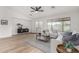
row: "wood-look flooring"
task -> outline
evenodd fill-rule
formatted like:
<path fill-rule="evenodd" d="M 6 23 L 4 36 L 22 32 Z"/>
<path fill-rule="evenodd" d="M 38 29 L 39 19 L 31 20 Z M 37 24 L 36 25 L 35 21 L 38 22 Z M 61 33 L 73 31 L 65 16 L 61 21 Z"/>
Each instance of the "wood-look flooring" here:
<path fill-rule="evenodd" d="M 7 38 L 0 39 L 0 53 L 41 53 L 43 52 L 38 49 L 26 43 L 25 40 L 34 38 L 34 34 L 28 34 L 24 33 L 26 34 L 21 34 Z"/>

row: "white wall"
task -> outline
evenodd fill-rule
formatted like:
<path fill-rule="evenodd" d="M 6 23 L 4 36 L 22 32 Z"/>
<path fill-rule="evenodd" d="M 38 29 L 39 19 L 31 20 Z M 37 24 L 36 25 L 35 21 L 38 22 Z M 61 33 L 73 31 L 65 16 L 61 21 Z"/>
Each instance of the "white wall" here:
<path fill-rule="evenodd" d="M 12 30 L 11 32 L 12 28 L 12 24 L 10 23 L 12 23 L 11 19 L 10 19 L 6 16 L 9 16 L 8 9 L 9 8 L 4 7 L 0 7 L 0 38 L 6 37 L 10 37 L 12 34 Z M 8 25 L 1 25 L 1 19 L 8 20 Z M 6 13 L 6 11 L 7 11 L 7 12 Z"/>
<path fill-rule="evenodd" d="M 17 33 L 17 28 L 16 24 L 19 23 L 23 24 L 23 26 L 29 28 L 30 30 L 30 24 L 29 26 L 30 22 L 29 20 L 31 19 L 21 14 L 14 11 L 9 7 L 5 6 L 7 7 L 0 7 L 0 22 L 2 18 L 3 19 L 8 20 L 8 25 L 1 25 L 0 23 L 0 38 L 11 37 L 12 35 L 16 35 Z"/>
<path fill-rule="evenodd" d="M 12 24 L 10 23 L 12 23 L 10 19 L 6 18 L 1 18 L 4 19 L 8 20 L 8 25 L 1 25 L 0 23 L 0 38 L 8 37 L 12 36 Z"/>
<path fill-rule="evenodd" d="M 23 25 L 23 28 L 28 28 L 30 32 L 31 28 L 30 21 L 25 19 L 23 19 L 13 18 L 12 27 L 12 35 L 16 35 L 17 33 L 17 23 L 19 23 Z"/>
<path fill-rule="evenodd" d="M 7 17 L 9 18 L 2 17 L 2 19 L 8 20 L 8 25 L 1 25 L 0 23 L 0 38 L 9 37 L 13 35 L 16 35 L 17 33 L 17 23 L 21 23 L 23 26 L 23 28 L 29 28 L 30 31 L 31 29 L 30 21 L 25 19 L 12 18 Z M 1 19 L 0 18 L 0 20 L 1 20 Z"/>

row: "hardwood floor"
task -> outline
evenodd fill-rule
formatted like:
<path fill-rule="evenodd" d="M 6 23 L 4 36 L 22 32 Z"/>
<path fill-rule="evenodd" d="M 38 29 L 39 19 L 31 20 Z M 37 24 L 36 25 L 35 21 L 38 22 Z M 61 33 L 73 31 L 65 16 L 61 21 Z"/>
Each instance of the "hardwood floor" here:
<path fill-rule="evenodd" d="M 17 35 L 12 37 L 0 39 L 0 53 L 41 53 L 43 52 L 38 49 L 34 47 L 33 47 L 25 42 L 25 40 L 34 38 L 34 34 L 19 34 L 21 35 Z"/>

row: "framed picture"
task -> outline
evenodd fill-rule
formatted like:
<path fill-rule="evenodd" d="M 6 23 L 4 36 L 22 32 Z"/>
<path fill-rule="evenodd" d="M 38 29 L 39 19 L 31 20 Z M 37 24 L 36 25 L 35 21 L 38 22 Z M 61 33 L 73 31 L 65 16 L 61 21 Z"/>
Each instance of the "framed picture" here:
<path fill-rule="evenodd" d="M 1 25 L 8 25 L 8 20 L 1 20 Z"/>

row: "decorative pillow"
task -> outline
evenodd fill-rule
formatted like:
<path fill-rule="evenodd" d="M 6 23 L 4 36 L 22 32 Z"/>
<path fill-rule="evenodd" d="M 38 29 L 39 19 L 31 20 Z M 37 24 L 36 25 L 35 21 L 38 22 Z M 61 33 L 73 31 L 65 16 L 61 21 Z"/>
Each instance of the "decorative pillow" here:
<path fill-rule="evenodd" d="M 79 33 L 75 33 L 77 34 L 73 34 L 72 37 L 71 41 L 75 41 L 79 39 Z"/>
<path fill-rule="evenodd" d="M 79 38 L 79 33 L 76 33 L 76 36 L 78 40 Z"/>
<path fill-rule="evenodd" d="M 76 41 L 77 39 L 76 34 L 73 34 L 71 38 L 71 41 Z"/>

